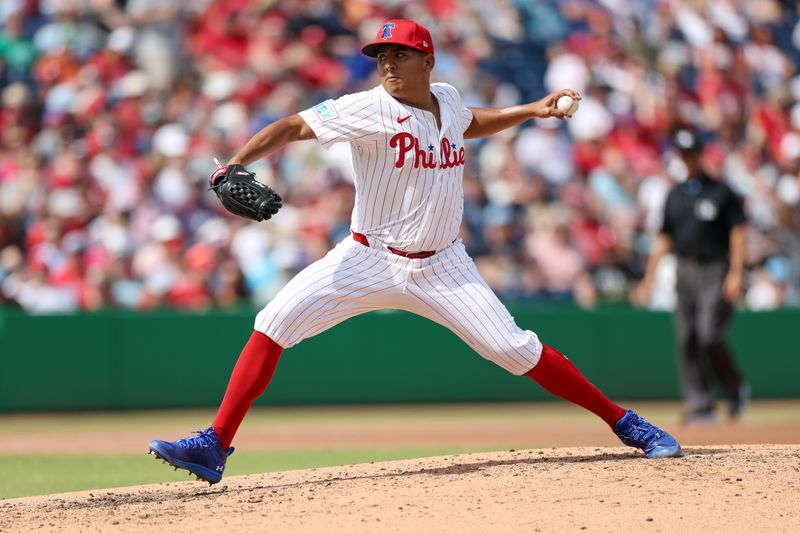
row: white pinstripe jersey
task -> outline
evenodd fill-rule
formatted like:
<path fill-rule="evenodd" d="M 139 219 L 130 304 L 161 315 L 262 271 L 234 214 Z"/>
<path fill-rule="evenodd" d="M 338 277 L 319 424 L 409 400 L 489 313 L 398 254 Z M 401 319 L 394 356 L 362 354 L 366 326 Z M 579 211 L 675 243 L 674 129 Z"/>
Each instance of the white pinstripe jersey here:
<path fill-rule="evenodd" d="M 401 103 L 386 92 L 382 86 L 327 101 L 299 113 L 325 149 L 338 142 L 349 142 L 355 170 L 355 202 L 351 223 L 352 230 L 384 244 L 408 252 L 439 250 L 457 238 L 463 212 L 463 198 L 464 132 L 472 121 L 472 113 L 463 105 L 458 91 L 446 83 L 433 83 L 430 90 L 439 102 L 441 130 L 437 126 L 433 113 Z"/>

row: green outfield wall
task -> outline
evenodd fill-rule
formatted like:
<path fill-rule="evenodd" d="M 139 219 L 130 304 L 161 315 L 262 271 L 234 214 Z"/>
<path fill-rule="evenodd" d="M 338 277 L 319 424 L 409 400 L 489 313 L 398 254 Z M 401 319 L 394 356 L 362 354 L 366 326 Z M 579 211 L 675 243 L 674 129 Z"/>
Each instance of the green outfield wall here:
<path fill-rule="evenodd" d="M 250 333 L 255 310 L 193 314 L 170 311 L 141 313 L 118 312 L 49 316 L 29 316 L 18 311 L 0 311 L 0 412 L 100 409 L 131 409 L 217 405 L 239 351 Z M 449 331 L 424 319 L 402 312 L 377 312 L 354 318 L 285 352 L 269 391 L 257 402 L 262 405 L 514 401 L 549 399 L 548 395 L 526 378 L 515 377 L 479 357 Z M 623 309 L 584 311 L 580 309 L 511 308 L 520 326 L 536 331 L 544 342 L 562 350 L 595 383 L 614 399 L 678 399 L 671 314 Z M 784 310 L 764 313 L 738 312 L 733 328 L 732 343 L 756 397 L 800 397 L 800 310 Z"/>

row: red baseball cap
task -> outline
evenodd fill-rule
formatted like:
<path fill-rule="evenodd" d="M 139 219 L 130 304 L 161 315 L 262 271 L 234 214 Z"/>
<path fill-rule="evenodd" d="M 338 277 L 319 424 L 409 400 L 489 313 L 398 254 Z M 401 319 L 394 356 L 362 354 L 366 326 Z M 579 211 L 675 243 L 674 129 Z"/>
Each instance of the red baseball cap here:
<path fill-rule="evenodd" d="M 404 46 L 430 54 L 434 54 L 434 48 L 430 33 L 425 27 L 414 21 L 402 19 L 393 19 L 388 21 L 378 30 L 375 41 L 364 46 L 361 51 L 365 55 L 371 57 L 376 57 L 378 48 L 383 45 L 392 44 Z"/>

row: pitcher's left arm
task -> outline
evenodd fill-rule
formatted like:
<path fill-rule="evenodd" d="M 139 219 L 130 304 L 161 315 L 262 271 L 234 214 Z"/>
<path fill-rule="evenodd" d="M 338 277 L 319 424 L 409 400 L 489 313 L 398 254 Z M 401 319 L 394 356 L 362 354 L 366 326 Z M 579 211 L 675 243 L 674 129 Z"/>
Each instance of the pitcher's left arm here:
<path fill-rule="evenodd" d="M 582 97 L 575 91 L 568 88 L 552 93 L 537 101 L 525 104 L 499 108 L 469 108 L 473 115 L 473 120 L 463 134 L 465 139 L 485 137 L 506 129 L 516 126 L 532 118 L 543 118 L 554 117 L 560 119 L 566 119 L 570 116 L 556 108 L 556 103 L 560 97 L 565 95 L 579 101 Z"/>

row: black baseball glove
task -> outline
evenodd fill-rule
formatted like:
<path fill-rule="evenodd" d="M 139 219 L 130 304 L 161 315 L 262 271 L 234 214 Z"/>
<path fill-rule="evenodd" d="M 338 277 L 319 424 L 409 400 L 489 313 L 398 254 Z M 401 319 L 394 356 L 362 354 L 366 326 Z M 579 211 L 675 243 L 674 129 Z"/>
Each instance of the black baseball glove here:
<path fill-rule="evenodd" d="M 224 207 L 230 212 L 236 215 L 258 221 L 267 220 L 277 213 L 282 206 L 282 198 L 268 186 L 256 181 L 255 174 L 246 170 L 241 164 L 231 164 L 217 169 L 210 178 L 210 189 L 214 191 Z"/>

